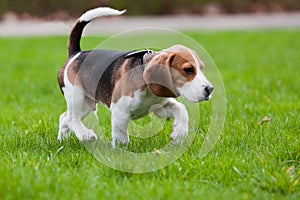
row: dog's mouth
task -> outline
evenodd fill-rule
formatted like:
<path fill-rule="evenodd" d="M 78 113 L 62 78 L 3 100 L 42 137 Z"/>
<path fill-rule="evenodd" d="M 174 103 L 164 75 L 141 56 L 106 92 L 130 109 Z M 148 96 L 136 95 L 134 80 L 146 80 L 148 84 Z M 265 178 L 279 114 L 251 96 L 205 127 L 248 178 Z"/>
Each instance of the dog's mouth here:
<path fill-rule="evenodd" d="M 184 98 L 193 103 L 198 103 L 203 101 L 207 101 L 211 99 L 212 95 L 212 93 L 207 94 L 209 93 L 207 93 L 203 95 L 197 94 L 199 95 L 195 94 L 190 97 L 183 93 L 184 94 L 180 94 L 178 90 L 177 91 L 178 93 L 176 95 L 177 97 L 180 96 Z"/>
<path fill-rule="evenodd" d="M 204 98 L 199 100 L 198 102 L 206 101 L 210 100 L 210 97 L 206 97 Z"/>
<path fill-rule="evenodd" d="M 203 101 L 206 101 L 210 99 L 210 97 L 207 97 L 193 100 L 187 98 L 183 96 L 182 97 L 193 103 L 199 103 Z"/>
<path fill-rule="evenodd" d="M 210 94 L 206 97 L 203 99 L 206 101 L 210 100 L 212 96 L 212 93 Z"/>
<path fill-rule="evenodd" d="M 206 101 L 210 100 L 212 95 L 211 94 L 199 100 L 198 102 L 205 101 Z"/>

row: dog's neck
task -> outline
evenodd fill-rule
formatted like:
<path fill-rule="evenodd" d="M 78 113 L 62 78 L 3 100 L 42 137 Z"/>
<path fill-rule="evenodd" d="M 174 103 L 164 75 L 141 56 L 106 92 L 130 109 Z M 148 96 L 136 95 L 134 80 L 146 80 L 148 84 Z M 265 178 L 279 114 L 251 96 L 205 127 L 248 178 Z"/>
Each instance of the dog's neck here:
<path fill-rule="evenodd" d="M 152 51 L 151 53 L 147 53 L 143 55 L 142 62 L 141 61 L 142 65 L 146 65 L 147 64 L 152 60 L 155 55 L 156 55 L 158 54 Z"/>

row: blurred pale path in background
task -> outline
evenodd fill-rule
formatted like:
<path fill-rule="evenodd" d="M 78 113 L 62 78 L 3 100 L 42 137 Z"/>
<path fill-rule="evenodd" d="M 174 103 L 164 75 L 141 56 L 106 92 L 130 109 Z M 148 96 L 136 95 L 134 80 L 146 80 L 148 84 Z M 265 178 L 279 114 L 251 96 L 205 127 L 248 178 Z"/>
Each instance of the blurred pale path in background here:
<path fill-rule="evenodd" d="M 85 31 L 84 35 L 113 34 L 132 29 L 146 27 L 158 27 L 171 29 L 179 31 L 194 30 L 200 31 L 221 30 L 242 30 L 288 28 L 300 28 L 300 13 L 282 13 L 274 14 L 263 14 L 255 15 L 251 14 L 247 15 L 232 15 L 184 16 L 168 16 L 146 17 L 131 17 L 125 16 L 110 18 L 104 18 L 92 23 Z M 69 21 L 29 21 L 5 20 L 0 22 L 0 36 L 38 36 L 61 35 L 68 35 L 71 28 L 76 19 Z"/>

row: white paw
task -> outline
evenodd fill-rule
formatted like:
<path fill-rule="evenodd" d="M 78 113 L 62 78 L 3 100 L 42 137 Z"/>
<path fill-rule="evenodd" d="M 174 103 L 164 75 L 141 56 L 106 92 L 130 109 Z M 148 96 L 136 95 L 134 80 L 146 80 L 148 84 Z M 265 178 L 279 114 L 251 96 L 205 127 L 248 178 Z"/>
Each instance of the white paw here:
<path fill-rule="evenodd" d="M 171 143 L 174 145 L 178 145 L 182 143 L 188 134 L 188 124 L 184 123 L 180 123 L 182 124 L 177 124 L 176 127 L 173 127 L 173 132 L 171 134 Z"/>
<path fill-rule="evenodd" d="M 125 146 L 127 147 L 129 143 L 129 138 L 127 134 L 124 133 L 120 133 L 122 134 L 114 135 L 112 139 L 112 143 L 111 143 L 113 148 L 115 148 L 117 146 Z"/>
<path fill-rule="evenodd" d="M 61 141 L 70 137 L 71 131 L 67 128 L 62 128 L 64 129 L 60 129 L 58 135 L 57 139 L 61 142 Z"/>
<path fill-rule="evenodd" d="M 59 120 L 59 130 L 57 138 L 60 142 L 64 139 L 68 138 L 69 137 L 70 137 L 71 132 L 67 124 L 66 120 L 67 116 L 67 112 L 64 112 L 64 113 L 60 115 Z"/>
<path fill-rule="evenodd" d="M 91 129 L 89 129 L 89 130 L 85 132 L 85 133 L 80 136 L 82 137 L 78 139 L 81 141 L 86 141 L 97 140 L 97 136 L 93 130 Z"/>

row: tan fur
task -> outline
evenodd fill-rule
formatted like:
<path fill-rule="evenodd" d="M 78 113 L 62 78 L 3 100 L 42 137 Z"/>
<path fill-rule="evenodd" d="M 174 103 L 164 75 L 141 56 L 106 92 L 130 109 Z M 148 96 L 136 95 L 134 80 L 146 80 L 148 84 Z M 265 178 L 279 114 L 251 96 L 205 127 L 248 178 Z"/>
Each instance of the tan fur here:
<path fill-rule="evenodd" d="M 68 58 L 61 69 L 58 71 L 58 77 L 57 75 L 59 85 L 62 93 L 64 93 L 62 88 L 65 86 L 64 83 L 64 76 L 65 70 L 67 65 L 71 59 L 72 58 Z M 71 82 L 72 84 L 74 83 L 72 82 Z"/>
<path fill-rule="evenodd" d="M 129 68 L 128 63 L 130 61 L 126 60 L 122 65 L 115 73 L 116 74 L 114 82 L 115 86 L 112 97 L 112 102 L 115 103 L 122 97 L 120 96 L 127 96 L 134 97 L 134 91 L 140 89 L 144 90 L 145 88 L 145 84 L 143 79 L 142 76 L 143 71 L 142 66 L 138 66 L 131 69 Z"/>
<path fill-rule="evenodd" d="M 71 64 L 68 68 L 67 73 L 67 75 L 68 79 L 72 85 L 81 86 L 80 80 L 77 75 L 79 69 L 79 65 L 80 66 L 76 60 L 72 63 Z"/>
<path fill-rule="evenodd" d="M 176 91 L 173 81 L 171 73 L 170 66 L 172 61 L 176 55 L 168 53 L 162 52 L 154 57 L 147 65 L 143 74 L 143 77 L 150 91 L 155 95 L 161 97 L 176 97 L 175 91 Z"/>
<path fill-rule="evenodd" d="M 176 97 L 176 88 L 180 87 L 189 82 L 193 80 L 197 73 L 196 65 L 194 57 L 199 61 L 201 71 L 203 66 L 203 64 L 198 57 L 195 52 L 183 46 L 179 45 L 175 45 L 163 51 L 155 56 L 148 64 L 143 75 L 148 87 L 153 94 L 162 97 Z M 188 74 L 183 70 L 186 68 L 192 68 L 195 73 L 193 74 Z M 191 54 L 193 52 L 194 58 Z"/>

